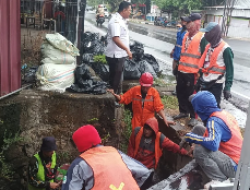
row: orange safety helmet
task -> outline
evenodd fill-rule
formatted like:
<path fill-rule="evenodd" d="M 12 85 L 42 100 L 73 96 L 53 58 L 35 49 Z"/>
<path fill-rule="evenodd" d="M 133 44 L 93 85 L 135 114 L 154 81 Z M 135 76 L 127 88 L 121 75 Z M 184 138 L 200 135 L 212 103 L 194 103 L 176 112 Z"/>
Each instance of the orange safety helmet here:
<path fill-rule="evenodd" d="M 146 72 L 142 74 L 140 78 L 140 82 L 141 86 L 149 87 L 153 85 L 153 77 L 151 73 L 147 72 Z"/>

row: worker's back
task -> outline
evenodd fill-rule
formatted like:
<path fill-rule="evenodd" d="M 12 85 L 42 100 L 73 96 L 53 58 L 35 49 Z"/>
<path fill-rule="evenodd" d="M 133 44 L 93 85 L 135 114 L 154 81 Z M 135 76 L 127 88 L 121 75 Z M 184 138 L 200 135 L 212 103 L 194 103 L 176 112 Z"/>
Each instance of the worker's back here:
<path fill-rule="evenodd" d="M 92 169 L 94 174 L 94 185 L 93 190 L 106 189 L 108 188 L 113 189 L 135 190 L 139 190 L 139 187 L 133 177 L 131 172 L 123 161 L 121 157 L 121 156 L 116 149 L 110 146 L 100 146 L 89 149 L 79 156 L 84 159 Z"/>

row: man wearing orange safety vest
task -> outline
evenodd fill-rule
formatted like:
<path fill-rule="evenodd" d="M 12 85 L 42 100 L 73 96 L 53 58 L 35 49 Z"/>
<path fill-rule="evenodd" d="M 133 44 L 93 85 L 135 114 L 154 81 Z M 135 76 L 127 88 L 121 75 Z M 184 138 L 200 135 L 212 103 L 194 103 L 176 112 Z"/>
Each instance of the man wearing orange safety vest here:
<path fill-rule="evenodd" d="M 197 90 L 206 90 L 211 92 L 215 97 L 219 108 L 220 107 L 221 97 L 223 87 L 223 83 L 225 82 L 224 93 L 224 98 L 228 100 L 231 96 L 230 89 L 232 85 L 233 81 L 234 72 L 233 61 L 234 55 L 231 48 L 229 46 L 221 37 L 222 33 L 220 25 L 214 22 L 210 22 L 205 29 L 201 29 L 201 31 L 205 32 L 205 38 L 209 43 L 206 48 L 200 60 L 200 64 L 202 67 L 202 74 L 200 78 L 197 83 Z"/>
<path fill-rule="evenodd" d="M 180 114 L 174 117 L 174 119 L 178 119 L 188 117 L 188 114 L 190 114 L 190 118 L 189 125 L 194 126 L 196 122 L 195 118 L 195 114 L 191 104 L 188 100 L 189 96 L 194 93 L 194 86 L 198 77 L 198 73 L 200 68 L 199 61 L 207 43 L 204 37 L 204 33 L 199 32 L 201 24 L 201 15 L 197 13 L 193 13 L 188 17 L 184 17 L 183 20 L 188 22 L 186 26 L 188 32 L 185 35 L 183 39 L 180 59 L 178 69 L 177 87 L 176 88 L 177 92 L 177 96 L 179 104 L 179 110 Z"/>
<path fill-rule="evenodd" d="M 205 185 L 204 189 L 209 189 L 210 184 L 214 184 L 227 183 L 229 178 L 235 178 L 236 173 L 238 164 L 240 157 L 243 139 L 241 135 L 240 129 L 236 120 L 233 116 L 225 111 L 218 108 L 216 100 L 213 94 L 207 91 L 203 91 L 196 94 L 197 95 L 192 95 L 190 99 L 195 111 L 206 125 L 206 127 L 202 126 L 195 126 L 191 132 L 186 134 L 183 140 L 196 145 L 191 147 L 194 151 L 193 155 L 196 161 L 201 167 L 204 172 L 211 181 Z"/>
<path fill-rule="evenodd" d="M 100 146 L 101 139 L 96 129 L 91 125 L 85 125 L 74 132 L 72 138 L 78 150 L 81 154 L 72 163 L 63 182 L 62 190 L 107 190 L 140 190 L 140 186 L 142 186 L 145 181 L 150 175 L 150 171 L 144 166 L 140 163 L 131 158 L 113 147 L 109 146 Z"/>
<path fill-rule="evenodd" d="M 152 74 L 151 74 L 147 72 L 143 73 L 140 79 L 140 85 L 134 87 L 129 90 L 124 94 L 123 95 L 119 95 L 115 94 L 112 92 L 116 99 L 121 104 L 129 104 L 132 102 L 133 115 L 132 122 L 132 131 L 135 127 L 142 126 L 143 126 L 147 119 L 154 117 L 156 112 L 162 117 L 166 125 L 169 126 L 169 124 L 173 124 L 176 122 L 171 121 L 167 121 L 164 111 L 164 106 L 161 101 L 161 99 L 158 92 L 155 88 L 152 87 L 153 83 L 153 78 Z"/>
<path fill-rule="evenodd" d="M 179 153 L 183 155 L 187 155 L 187 151 L 184 149 L 180 150 L 179 145 L 176 144 L 169 139 L 163 134 L 159 131 L 158 123 L 157 119 L 154 117 L 147 120 L 143 127 L 136 127 L 133 131 L 129 141 L 128 151 L 128 155 L 133 158 L 139 161 L 143 164 L 148 168 L 150 169 L 152 168 L 156 169 L 160 158 L 162 155 L 162 149 L 166 149 L 175 153 Z"/>

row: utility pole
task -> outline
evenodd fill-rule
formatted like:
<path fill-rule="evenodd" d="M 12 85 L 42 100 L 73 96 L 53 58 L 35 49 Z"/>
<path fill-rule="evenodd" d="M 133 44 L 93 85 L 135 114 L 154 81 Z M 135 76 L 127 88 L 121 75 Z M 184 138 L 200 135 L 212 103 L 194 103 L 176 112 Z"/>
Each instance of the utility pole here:
<path fill-rule="evenodd" d="M 77 47 L 80 51 L 80 56 L 77 57 L 77 65 L 80 65 L 82 62 L 83 49 L 81 43 L 83 37 L 84 31 L 84 24 L 85 12 L 86 4 L 86 0 L 78 0 L 77 9 L 78 12 L 79 10 L 79 17 L 77 17 L 78 21 L 77 20 L 78 26 L 75 28 L 78 30 L 77 33 L 78 37 L 77 38 Z"/>

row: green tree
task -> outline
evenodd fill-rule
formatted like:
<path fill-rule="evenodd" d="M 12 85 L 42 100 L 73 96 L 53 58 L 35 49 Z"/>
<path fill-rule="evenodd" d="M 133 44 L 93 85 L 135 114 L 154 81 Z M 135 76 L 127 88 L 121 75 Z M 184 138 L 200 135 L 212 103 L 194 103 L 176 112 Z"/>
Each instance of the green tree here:
<path fill-rule="evenodd" d="M 155 0 L 155 3 L 160 9 L 169 13 L 175 13 L 177 12 L 179 17 L 183 13 L 187 14 L 191 12 L 191 10 L 198 10 L 203 9 L 204 6 L 213 6 L 222 4 L 225 1 L 223 0 Z"/>
<path fill-rule="evenodd" d="M 160 9 L 168 13 L 173 13 L 174 18 L 175 17 L 179 17 L 184 14 L 188 14 L 192 11 L 190 10 L 196 10 L 201 8 L 202 6 L 202 1 L 200 0 L 157 0 L 155 1 L 156 5 L 158 5 Z"/>

